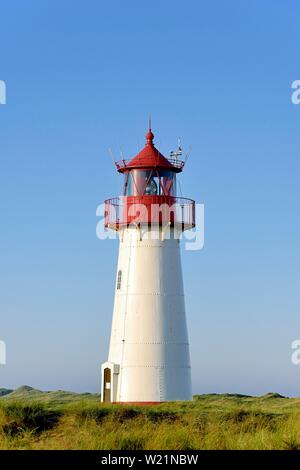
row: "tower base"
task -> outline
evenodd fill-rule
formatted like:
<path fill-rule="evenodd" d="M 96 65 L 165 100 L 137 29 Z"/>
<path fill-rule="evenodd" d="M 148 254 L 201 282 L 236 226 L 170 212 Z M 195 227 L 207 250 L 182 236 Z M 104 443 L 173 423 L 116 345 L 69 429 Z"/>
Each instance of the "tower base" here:
<path fill-rule="evenodd" d="M 181 267 L 179 238 L 174 233 L 174 229 L 170 228 L 170 236 L 166 237 L 162 226 L 150 228 L 146 227 L 126 227 L 119 232 L 120 245 L 116 284 L 114 310 L 108 361 L 102 365 L 102 401 L 124 403 L 156 403 L 171 401 L 191 400 L 191 372 Z"/>

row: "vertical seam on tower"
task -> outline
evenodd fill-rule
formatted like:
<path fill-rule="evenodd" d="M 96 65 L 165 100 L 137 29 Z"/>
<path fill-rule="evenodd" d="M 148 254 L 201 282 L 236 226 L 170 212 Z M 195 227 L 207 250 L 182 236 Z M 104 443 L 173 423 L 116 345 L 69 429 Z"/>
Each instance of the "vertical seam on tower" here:
<path fill-rule="evenodd" d="M 131 263 L 132 241 L 130 236 L 130 245 L 128 261 L 127 268 L 126 292 L 126 298 L 124 316 L 123 332 L 122 345 L 122 358 L 121 363 L 123 366 L 124 360 L 124 355 L 125 341 L 126 321 L 127 314 L 128 298 L 128 291 L 130 272 L 129 273 Z M 121 398 L 122 384 L 123 374 L 121 369 L 120 380 L 120 400 Z"/>

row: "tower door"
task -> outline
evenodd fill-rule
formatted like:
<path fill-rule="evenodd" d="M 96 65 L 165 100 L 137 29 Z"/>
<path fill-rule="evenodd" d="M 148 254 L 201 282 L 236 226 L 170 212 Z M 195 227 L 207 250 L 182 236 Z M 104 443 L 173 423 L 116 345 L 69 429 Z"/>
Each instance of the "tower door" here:
<path fill-rule="evenodd" d="M 111 369 L 109 368 L 105 368 L 104 371 L 103 391 L 103 401 L 106 402 L 111 402 Z"/>

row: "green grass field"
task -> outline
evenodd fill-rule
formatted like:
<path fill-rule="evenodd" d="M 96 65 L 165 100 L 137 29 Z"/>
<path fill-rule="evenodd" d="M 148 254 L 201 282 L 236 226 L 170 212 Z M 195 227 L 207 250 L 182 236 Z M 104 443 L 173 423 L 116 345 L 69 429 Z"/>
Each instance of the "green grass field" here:
<path fill-rule="evenodd" d="M 268 394 L 261 397 L 254 397 L 238 395 L 196 395 L 192 402 L 178 402 L 144 406 L 101 405 L 99 394 L 77 394 L 63 391 L 43 392 L 24 386 L 15 391 L 0 389 L 0 449 L 56 449 L 135 450 L 144 449 L 157 450 L 168 449 L 172 450 L 213 449 L 280 449 L 293 450 L 300 449 L 300 398 L 284 398 L 277 394 Z"/>

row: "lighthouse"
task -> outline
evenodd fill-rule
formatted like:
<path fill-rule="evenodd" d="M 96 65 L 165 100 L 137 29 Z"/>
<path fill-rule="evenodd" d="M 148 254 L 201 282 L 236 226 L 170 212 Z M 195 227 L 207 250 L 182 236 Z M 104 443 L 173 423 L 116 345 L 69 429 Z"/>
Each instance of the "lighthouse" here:
<path fill-rule="evenodd" d="M 155 403 L 178 400 L 190 400 L 192 396 L 191 387 L 191 370 L 180 251 L 180 241 L 183 231 L 195 227 L 195 204 L 193 200 L 176 196 L 176 177 L 184 168 L 184 162 L 181 158 L 181 150 L 171 153 L 169 159 L 162 155 L 154 145 L 154 135 L 149 125 L 145 146 L 132 160 L 116 162 L 116 169 L 123 177 L 123 195 L 105 201 L 105 227 L 118 232 L 119 244 L 119 252 L 115 286 L 115 296 L 108 359 L 101 367 L 102 382 L 101 401 L 106 402 L 135 403 Z"/>

